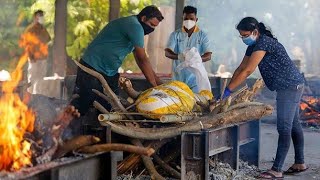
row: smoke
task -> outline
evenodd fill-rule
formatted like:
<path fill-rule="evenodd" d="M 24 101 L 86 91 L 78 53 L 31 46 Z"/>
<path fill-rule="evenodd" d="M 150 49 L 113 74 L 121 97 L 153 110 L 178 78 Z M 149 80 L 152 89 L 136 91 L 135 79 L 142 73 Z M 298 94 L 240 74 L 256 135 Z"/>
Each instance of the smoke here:
<path fill-rule="evenodd" d="M 320 54 L 320 45 L 317 41 L 317 37 L 319 33 L 319 17 L 320 1 L 304 0 L 298 0 L 294 1 L 286 0 L 281 1 L 275 0 L 271 0 L 267 2 L 262 0 L 239 0 L 235 1 L 229 0 L 219 0 L 215 1 L 209 0 L 186 0 L 186 5 L 191 5 L 198 8 L 198 23 L 200 27 L 207 32 L 213 46 L 213 54 L 214 54 L 212 70 L 215 72 L 219 64 L 225 64 L 228 71 L 233 72 L 240 63 L 244 55 L 246 47 L 238 36 L 239 34 L 234 26 L 245 16 L 251 16 L 255 17 L 270 27 L 277 38 L 285 47 L 289 56 L 293 59 L 301 58 L 295 53 L 297 48 L 301 51 L 299 54 L 304 54 L 303 61 L 307 74 L 320 75 L 316 67 L 320 67 L 320 62 L 317 58 Z M 236 56 L 231 52 L 236 49 Z"/>

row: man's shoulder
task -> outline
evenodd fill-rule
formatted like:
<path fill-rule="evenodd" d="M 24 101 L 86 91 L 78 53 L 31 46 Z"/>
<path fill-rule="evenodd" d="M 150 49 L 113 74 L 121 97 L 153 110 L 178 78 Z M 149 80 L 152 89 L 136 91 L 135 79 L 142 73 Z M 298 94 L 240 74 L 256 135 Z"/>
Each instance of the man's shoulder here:
<path fill-rule="evenodd" d="M 183 32 L 181 28 L 180 28 L 176 30 L 172 32 L 171 31 L 171 36 L 174 36 L 175 37 L 180 34 L 183 34 Z"/>
<path fill-rule="evenodd" d="M 143 29 L 138 20 L 136 16 L 126 16 L 128 17 L 123 17 L 116 20 L 114 21 L 118 21 L 115 23 L 122 27 L 123 28 L 129 31 L 129 32 L 136 31 L 142 31 L 143 33 Z"/>
<path fill-rule="evenodd" d="M 198 33 L 202 36 L 208 36 L 207 32 L 204 30 L 203 29 L 199 29 Z"/>
<path fill-rule="evenodd" d="M 25 32 L 29 32 L 36 28 L 35 24 L 33 23 L 30 24 L 26 27 Z"/>
<path fill-rule="evenodd" d="M 124 23 L 131 25 L 139 24 L 139 22 L 137 18 L 137 16 L 133 16 L 135 15 L 132 16 L 122 17 L 113 21 L 117 22 Z"/>

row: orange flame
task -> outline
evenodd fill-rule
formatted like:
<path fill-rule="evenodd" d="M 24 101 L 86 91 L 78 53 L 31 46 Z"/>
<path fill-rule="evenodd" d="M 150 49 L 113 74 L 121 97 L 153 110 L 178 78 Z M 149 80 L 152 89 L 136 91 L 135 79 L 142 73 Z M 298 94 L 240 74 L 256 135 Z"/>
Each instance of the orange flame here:
<path fill-rule="evenodd" d="M 15 89 L 18 85 L 20 80 L 22 79 L 23 73 L 22 69 L 28 58 L 27 47 L 25 53 L 21 57 L 15 69 L 11 74 L 11 81 L 7 81 L 3 82 L 2 87 L 2 94 L 0 98 L 0 165 L 0 170 L 7 170 L 12 171 L 17 170 L 25 166 L 31 165 L 31 149 L 30 151 L 31 144 L 24 139 L 24 134 L 27 132 L 32 132 L 34 127 L 35 115 L 20 98 L 19 95 L 14 92 Z M 28 36 L 28 38 L 32 36 Z"/>
<path fill-rule="evenodd" d="M 308 103 L 312 105 L 318 103 L 319 101 L 319 99 L 309 96 L 304 98 Z M 309 105 L 303 102 L 300 103 L 300 108 L 301 110 L 305 110 L 305 109 L 309 108 Z"/>
<path fill-rule="evenodd" d="M 304 110 L 309 107 L 308 106 L 306 103 L 300 103 L 300 109 L 302 110 Z"/>
<path fill-rule="evenodd" d="M 48 45 L 42 41 L 44 41 L 45 40 L 41 40 L 41 35 L 38 35 L 38 36 L 31 32 L 27 32 L 23 34 L 22 33 L 21 38 L 19 44 L 19 46 L 25 49 L 25 51 L 29 57 L 30 59 L 34 60 L 45 59 L 46 56 L 47 58 L 48 52 Z"/>

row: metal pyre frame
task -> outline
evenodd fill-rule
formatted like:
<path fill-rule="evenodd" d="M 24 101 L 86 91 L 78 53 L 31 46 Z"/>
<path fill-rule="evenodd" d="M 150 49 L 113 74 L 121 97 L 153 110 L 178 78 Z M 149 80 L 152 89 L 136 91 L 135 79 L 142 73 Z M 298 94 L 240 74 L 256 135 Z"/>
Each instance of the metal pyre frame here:
<path fill-rule="evenodd" d="M 115 179 L 117 175 L 117 162 L 122 159 L 122 152 L 111 152 L 107 153 L 99 153 L 92 155 L 87 155 L 83 157 L 72 157 L 64 158 L 56 160 L 43 164 L 38 165 L 33 167 L 27 168 L 22 169 L 16 172 L 11 172 L 0 174 L 0 179 L 16 179 L 39 180 L 45 179 L 48 180 L 66 180 L 97 179 Z M 110 143 L 111 141 L 111 130 L 110 126 L 102 128 L 105 137 L 101 137 L 105 142 Z"/>
<path fill-rule="evenodd" d="M 254 165 L 259 167 L 260 153 L 259 145 L 260 141 L 260 121 L 256 120 L 214 129 L 207 129 L 196 132 L 183 132 L 181 136 L 181 179 L 186 179 L 190 173 L 196 175 L 197 179 L 209 179 L 209 158 L 213 156 L 219 161 L 229 163 L 233 169 L 238 170 L 239 166 L 239 159 L 247 161 L 249 165 Z"/>

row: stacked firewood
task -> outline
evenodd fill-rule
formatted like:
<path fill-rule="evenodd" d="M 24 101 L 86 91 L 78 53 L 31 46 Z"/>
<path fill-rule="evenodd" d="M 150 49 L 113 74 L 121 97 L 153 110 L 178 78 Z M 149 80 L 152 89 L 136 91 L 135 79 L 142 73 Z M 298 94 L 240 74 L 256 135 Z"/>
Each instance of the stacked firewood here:
<path fill-rule="evenodd" d="M 229 124 L 237 123 L 252 120 L 259 119 L 264 116 L 270 115 L 274 109 L 271 106 L 256 102 L 252 102 L 254 96 L 263 86 L 263 81 L 259 80 L 254 84 L 252 88 L 244 87 L 239 90 L 226 99 L 217 101 L 213 100 L 206 102 L 201 101 L 197 102 L 198 111 L 187 115 L 181 114 L 172 114 L 164 115 L 159 119 L 147 119 L 143 118 L 143 114 L 135 111 L 136 100 L 139 96 L 140 92 L 135 91 L 130 81 L 125 78 L 120 78 L 120 85 L 127 93 L 130 98 L 130 101 L 118 98 L 110 88 L 108 84 L 101 74 L 85 67 L 76 62 L 81 69 L 95 77 L 100 81 L 103 87 L 103 93 L 93 89 L 93 92 L 108 101 L 112 107 L 112 112 L 107 111 L 102 105 L 95 101 L 93 106 L 103 114 L 99 115 L 98 119 L 102 125 L 110 125 L 112 132 L 125 136 L 129 138 L 131 143 L 137 148 L 147 148 L 148 153 L 141 155 L 134 153 L 126 157 L 118 166 L 118 173 L 120 174 L 134 171 L 137 174 L 141 174 L 147 170 L 152 179 L 164 179 L 164 175 L 180 178 L 179 165 L 178 159 L 180 152 L 176 149 L 180 149 L 180 145 L 178 139 L 181 132 L 188 131 L 198 131 L 203 129 L 214 128 Z M 109 150 L 103 147 L 104 145 L 95 145 L 79 149 L 80 152 L 93 153 Z M 141 161 L 144 165 L 145 169 L 140 166 Z M 157 166 L 153 165 L 156 161 Z M 166 153 L 161 153 L 163 151 Z"/>
<path fill-rule="evenodd" d="M 101 125 L 108 125 L 114 133 L 128 137 L 130 144 L 113 143 L 101 144 L 100 138 L 90 135 L 83 135 L 74 137 L 66 141 L 62 141 L 62 134 L 69 125 L 71 121 L 80 116 L 79 112 L 72 106 L 67 106 L 54 121 L 51 127 L 47 130 L 52 142 L 50 146 L 46 149 L 42 147 L 39 139 L 44 135 L 40 132 L 36 135 L 30 136 L 29 140 L 32 144 L 33 154 L 36 164 L 42 164 L 62 157 L 71 152 L 76 153 L 89 154 L 101 152 L 116 151 L 125 151 L 130 153 L 118 166 L 118 174 L 124 174 L 130 172 L 135 172 L 135 174 L 141 174 L 147 170 L 152 179 L 164 179 L 163 176 L 171 176 L 176 178 L 180 178 L 179 158 L 180 154 L 179 150 L 180 146 L 179 135 L 185 131 L 198 131 L 203 129 L 214 128 L 229 124 L 258 119 L 264 116 L 272 114 L 273 107 L 256 102 L 252 102 L 254 96 L 263 85 L 262 80 L 258 80 L 251 88 L 243 87 L 226 99 L 217 101 L 216 100 L 204 101 L 200 98 L 197 102 L 197 106 L 195 112 L 186 114 L 165 114 L 158 119 L 145 119 L 142 113 L 138 113 L 135 108 L 140 92 L 135 91 L 130 81 L 125 78 L 120 78 L 120 85 L 127 93 L 131 100 L 122 99 L 115 95 L 102 75 L 77 63 L 77 65 L 86 72 L 99 79 L 105 91 L 101 92 L 93 89 L 93 92 L 106 100 L 112 105 L 112 112 L 107 111 L 102 105 L 95 101 L 92 105 L 102 113 L 97 117 Z M 145 169 L 140 164 L 144 164 Z"/>

